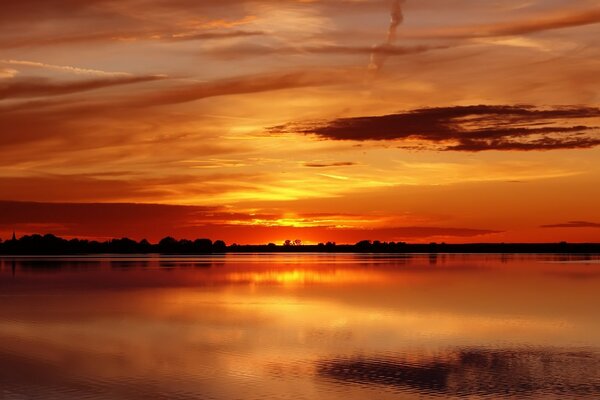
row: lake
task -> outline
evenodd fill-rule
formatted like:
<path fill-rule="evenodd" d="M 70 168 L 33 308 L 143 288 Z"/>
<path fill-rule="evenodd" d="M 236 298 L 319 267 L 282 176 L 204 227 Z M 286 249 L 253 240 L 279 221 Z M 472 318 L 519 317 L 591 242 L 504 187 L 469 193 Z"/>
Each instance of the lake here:
<path fill-rule="evenodd" d="M 0 258 L 0 399 L 345 399 L 544 399 L 600 399 L 600 256 L 560 255 L 443 255 L 264 254 L 187 257 L 139 256 Z"/>

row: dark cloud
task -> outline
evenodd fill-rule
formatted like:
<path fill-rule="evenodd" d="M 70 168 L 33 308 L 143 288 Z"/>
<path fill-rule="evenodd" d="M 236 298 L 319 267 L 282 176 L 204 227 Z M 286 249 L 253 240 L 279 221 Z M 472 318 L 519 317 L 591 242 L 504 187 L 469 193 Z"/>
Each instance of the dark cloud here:
<path fill-rule="evenodd" d="M 543 225 L 540 227 L 544 228 L 600 228 L 600 223 L 589 222 L 585 221 L 568 221 L 570 222 L 557 224 Z"/>
<path fill-rule="evenodd" d="M 354 162 L 342 162 L 324 163 L 314 162 L 310 162 L 304 164 L 305 167 L 316 168 L 338 167 L 349 166 L 351 166 L 358 165 Z"/>
<path fill-rule="evenodd" d="M 0 201 L 0 231 L 10 232 L 14 229 L 21 233 L 52 233 L 71 236 L 94 237 L 115 237 L 128 236 L 139 239 L 143 237 L 156 240 L 167 235 L 175 235 L 179 237 L 203 237 L 223 238 L 231 242 L 249 241 L 253 243 L 266 243 L 274 237 L 313 238 L 336 241 L 340 243 L 354 243 L 363 239 L 400 240 L 433 240 L 451 238 L 463 238 L 494 234 L 499 231 L 483 229 L 447 227 L 432 227 L 342 228 L 325 225 L 302 227 L 275 225 L 270 223 L 284 217 L 280 212 L 259 211 L 255 212 L 235 211 L 222 207 L 190 206 L 130 203 L 83 203 Z M 299 214 L 305 222 L 327 218 L 349 217 L 343 214 Z M 255 220 L 270 221 L 267 225 L 255 224 Z"/>
<path fill-rule="evenodd" d="M 506 150 L 543 150 L 589 148 L 600 145 L 600 135 L 598 126 L 585 125 L 582 121 L 600 117 L 600 108 L 571 106 L 563 107 L 541 108 L 529 105 L 508 106 L 504 105 L 478 105 L 420 109 L 388 115 L 336 119 L 331 121 L 310 123 L 292 123 L 287 125 L 271 128 L 271 132 L 295 132 L 333 140 L 372 141 L 396 141 L 405 142 L 410 140 L 423 142 L 423 148 L 458 151 Z"/>
<path fill-rule="evenodd" d="M 22 1 L 16 1 L 4 2 L 2 5 L 2 13 L 0 13 L 0 22 L 5 25 L 23 22 L 58 19 L 78 18 L 96 16 L 101 15 L 108 16 L 114 13 L 109 12 L 109 5 L 116 3 L 114 0 L 91 0 L 83 2 L 78 0 L 26 0 Z"/>
<path fill-rule="evenodd" d="M 128 236 L 138 238 L 147 237 L 155 240 L 169 234 L 180 233 L 184 227 L 189 227 L 197 216 L 214 213 L 218 210 L 208 207 L 147 204 L 115 203 L 52 203 L 0 201 L 0 227 L 9 230 L 15 229 L 22 233 L 53 233 L 62 235 L 92 237 L 117 237 Z"/>

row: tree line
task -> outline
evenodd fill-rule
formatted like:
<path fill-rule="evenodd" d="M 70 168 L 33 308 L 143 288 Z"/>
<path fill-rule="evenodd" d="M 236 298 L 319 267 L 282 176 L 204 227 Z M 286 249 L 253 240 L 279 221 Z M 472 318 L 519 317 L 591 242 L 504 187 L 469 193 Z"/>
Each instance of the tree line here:
<path fill-rule="evenodd" d="M 43 235 L 33 234 L 4 241 L 0 240 L 0 254 L 26 255 L 79 254 L 193 254 L 238 253 L 297 252 L 308 253 L 312 252 L 347 253 L 600 253 L 600 243 L 592 243 L 490 243 L 452 244 L 441 243 L 411 244 L 403 242 L 388 242 L 364 240 L 354 244 L 337 244 L 333 242 L 320 243 L 316 245 L 305 245 L 299 240 L 287 240 L 281 246 L 274 243 L 262 245 L 241 245 L 235 244 L 227 245 L 224 241 L 201 238 L 193 240 L 165 237 L 157 243 L 151 243 L 147 240 L 136 241 L 129 238 L 114 239 L 101 241 L 74 238 L 66 239 L 50 234 Z"/>
<path fill-rule="evenodd" d="M 14 238 L 0 243 L 0 253 L 6 254 L 126 254 L 170 253 L 177 254 L 203 254 L 219 252 L 224 252 L 228 249 L 226 243 L 221 240 L 213 241 L 209 239 L 199 239 L 193 240 L 182 239 L 178 240 L 172 237 L 165 237 L 157 243 L 151 243 L 145 239 L 138 241 L 128 238 L 113 239 L 104 241 L 89 240 L 76 238 L 66 239 L 50 234 L 43 235 L 36 234 L 32 235 L 25 235 L 18 239 Z"/>

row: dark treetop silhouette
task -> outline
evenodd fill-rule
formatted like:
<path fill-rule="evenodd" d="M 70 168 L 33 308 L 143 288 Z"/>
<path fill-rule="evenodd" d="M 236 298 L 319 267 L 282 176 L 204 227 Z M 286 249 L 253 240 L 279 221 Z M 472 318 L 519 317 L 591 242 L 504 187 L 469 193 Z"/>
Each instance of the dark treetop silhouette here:
<path fill-rule="evenodd" d="M 334 242 L 320 243 L 316 245 L 302 245 L 300 240 L 288 240 L 281 246 L 271 243 L 264 245 L 241 245 L 233 244 L 228 246 L 222 240 L 199 239 L 191 240 L 166 237 L 154 245 L 145 239 L 138 242 L 129 238 L 115 239 L 102 242 L 82 239 L 64 239 L 51 234 L 41 235 L 36 234 L 23 236 L 17 239 L 14 235 L 12 239 L 0 242 L 0 254 L 15 255 L 78 254 L 147 254 L 151 253 L 176 254 L 244 253 L 295 252 L 326 252 L 349 253 L 355 252 L 370 253 L 600 253 L 600 243 L 483 243 L 461 244 L 432 243 L 428 244 L 409 244 L 402 242 L 385 242 L 365 240 L 352 245 L 338 245 Z"/>

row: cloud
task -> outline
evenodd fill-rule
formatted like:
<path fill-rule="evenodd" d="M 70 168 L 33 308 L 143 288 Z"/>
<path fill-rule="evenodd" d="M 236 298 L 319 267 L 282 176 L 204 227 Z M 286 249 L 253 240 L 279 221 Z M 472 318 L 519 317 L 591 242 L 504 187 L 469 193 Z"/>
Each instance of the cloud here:
<path fill-rule="evenodd" d="M 131 74 L 123 72 L 110 72 L 101 70 L 77 67 L 66 65 L 58 65 L 26 60 L 2 59 L 0 63 L 8 65 L 36 68 L 78 75 L 89 75 L 107 77 L 131 77 Z"/>
<path fill-rule="evenodd" d="M 167 235 L 192 238 L 198 237 L 221 238 L 230 242 L 247 243 L 266 243 L 272 240 L 288 238 L 300 238 L 311 241 L 324 241 L 331 240 L 340 243 L 354 243 L 363 239 L 398 240 L 445 240 L 451 238 L 469 238 L 498 233 L 496 230 L 447 227 L 428 227 L 348 228 L 325 225 L 296 226 L 279 224 L 284 214 L 241 210 L 236 211 L 223 207 L 191 206 L 156 204 L 112 203 L 60 203 L 5 201 L 0 201 L 0 231 L 11 232 L 15 228 L 20 234 L 29 233 L 48 233 L 49 228 L 54 234 L 85 237 L 118 237 L 127 236 L 138 239 L 146 237 L 152 240 L 157 240 Z M 325 216 L 321 215 L 308 214 L 298 216 L 307 223 L 314 219 L 322 220 L 349 217 L 342 215 Z"/>
<path fill-rule="evenodd" d="M 456 151 L 514 150 L 544 150 L 590 148 L 600 145 L 599 126 L 585 125 L 586 120 L 600 118 L 600 108 L 573 106 L 543 108 L 527 105 L 476 105 L 418 109 L 389 115 L 345 118 L 322 122 L 306 123 L 293 123 L 269 129 L 275 133 L 294 132 L 332 140 L 369 141 L 397 141 L 403 147 Z"/>
<path fill-rule="evenodd" d="M 243 37 L 262 36 L 267 34 L 262 31 L 254 31 L 232 30 L 225 30 L 223 31 L 215 31 L 199 32 L 173 35 L 164 37 L 165 40 L 178 41 L 204 40 L 217 39 L 238 38 Z"/>
<path fill-rule="evenodd" d="M 390 23 L 388 29 L 387 37 L 385 42 L 373 47 L 371 54 L 370 62 L 368 66 L 369 70 L 373 70 L 378 71 L 384 66 L 386 59 L 389 54 L 381 51 L 390 47 L 392 47 L 397 38 L 397 31 L 404 18 L 402 7 L 403 0 L 392 0 L 392 6 L 390 12 Z"/>
<path fill-rule="evenodd" d="M 84 2 L 76 0 L 26 0 L 28 1 L 10 2 L 3 4 L 3 11 L 0 17 L 1 24 L 12 24 L 24 22 L 54 19 L 78 18 L 96 15 L 100 9 L 104 6 L 110 5 L 111 0 L 91 0 Z"/>
<path fill-rule="evenodd" d="M 7 79 L 15 77 L 19 72 L 20 71 L 10 68 L 0 68 L 0 79 Z"/>
<path fill-rule="evenodd" d="M 533 15 L 526 19 L 500 23 L 483 24 L 477 25 L 458 27 L 452 27 L 436 29 L 426 29 L 409 31 L 404 35 L 408 38 L 435 39 L 462 39 L 506 36 L 523 35 L 559 29 L 590 25 L 600 23 L 600 8 L 595 8 L 578 11 L 570 11 L 555 12 L 549 15 Z"/>
<path fill-rule="evenodd" d="M 0 176 L 0 187 L 1 199 L 15 201 L 23 199 L 33 199 L 44 202 L 149 202 L 172 202 L 177 199 L 182 202 L 181 198 L 198 200 L 205 198 L 213 203 L 219 203 L 219 199 L 245 192 L 258 192 L 266 178 L 264 174 L 244 172 L 216 172 L 199 175 L 176 170 L 161 176 L 139 170 L 135 172 L 129 171 L 98 172 L 90 174 L 54 174 L 37 172 L 33 175 Z M 200 146 L 185 141 L 183 146 L 200 157 L 203 151 L 215 153 L 215 148 L 204 149 Z M 101 163 L 105 160 L 115 160 L 108 154 L 104 154 L 91 161 L 94 164 Z M 138 142 L 119 151 L 125 152 L 133 148 L 137 150 L 144 147 Z M 80 160 L 75 161 L 76 165 L 85 165 L 88 161 L 84 155 Z M 165 161 L 163 168 L 169 163 Z"/>
<path fill-rule="evenodd" d="M 344 82 L 349 82 L 356 78 L 356 71 L 346 70 L 343 74 L 340 69 L 312 69 L 308 69 L 276 73 L 268 73 L 244 75 L 211 81 L 179 86 L 151 95 L 145 95 L 128 101 L 125 105 L 133 107 L 143 107 L 184 103 L 212 97 L 240 94 L 258 93 L 288 89 L 329 85 Z"/>
<path fill-rule="evenodd" d="M 316 1 L 296 0 L 181 0 L 169 2 L 161 0 L 89 0 L 84 2 L 76 0 L 29 0 L 4 4 L 0 20 L 0 29 L 4 34 L 0 46 L 4 48 L 120 40 L 124 39 L 159 40 L 177 36 L 193 38 L 197 29 L 225 29 L 222 34 L 218 31 L 197 34 L 197 39 L 213 39 L 261 34 L 257 32 L 234 31 L 229 29 L 255 22 L 254 11 L 271 7 L 294 9 L 303 8 L 322 13 L 333 13 L 337 15 L 354 13 L 360 15 L 383 10 L 391 1 L 363 1 L 341 0 Z M 540 14 L 532 14 L 523 19 L 506 22 L 432 29 L 406 29 L 403 35 L 407 38 L 437 38 L 458 39 L 518 35 L 593 24 L 600 22 L 600 7 L 572 7 L 576 10 L 562 9 Z M 383 47 L 394 43 L 397 28 L 403 19 L 399 1 L 394 0 L 387 39 Z M 407 4 L 411 7 L 439 10 L 441 6 L 438 2 L 428 3 L 420 1 Z M 460 4 L 449 2 L 449 8 L 469 7 L 474 8 L 473 4 Z M 84 28 L 92 24 L 96 33 L 88 34 Z M 26 27 L 26 30 L 16 30 L 15 27 Z"/>
<path fill-rule="evenodd" d="M 125 85 L 159 80 L 165 78 L 158 76 L 124 76 L 122 77 L 116 77 L 100 78 L 88 80 L 63 82 L 65 81 L 55 81 L 45 78 L 26 78 L 26 77 L 0 81 L 0 99 L 26 98 L 48 96 L 55 96 L 87 91 L 121 85 Z"/>
<path fill-rule="evenodd" d="M 600 223 L 589 222 L 585 221 L 568 221 L 570 222 L 557 224 L 543 225 L 540 227 L 544 228 L 600 228 Z"/>
<path fill-rule="evenodd" d="M 403 46 L 388 45 L 375 47 L 365 46 L 329 45 L 307 46 L 279 46 L 248 44 L 237 45 L 217 48 L 207 51 L 210 55 L 224 58 L 251 57 L 278 55 L 292 55 L 313 54 L 336 55 L 346 55 L 363 54 L 378 55 L 387 57 L 392 56 L 400 56 L 424 53 L 430 51 L 448 49 L 450 46 L 442 45 L 433 46 L 427 45 Z"/>
<path fill-rule="evenodd" d="M 180 42 L 202 40 L 216 40 L 260 36 L 267 34 L 261 31 L 255 31 L 233 30 L 224 29 L 219 31 L 213 30 L 185 32 L 155 31 L 112 31 L 87 34 L 58 35 L 50 37 L 38 37 L 34 36 L 25 38 L 5 39 L 0 42 L 0 48 L 5 49 L 14 49 L 26 47 L 69 45 L 85 43 L 104 42 L 158 41 L 169 42 Z"/>
<path fill-rule="evenodd" d="M 324 163 L 314 162 L 304 163 L 304 167 L 317 168 L 339 167 L 348 166 L 354 166 L 358 164 L 354 162 L 340 162 Z"/>
<path fill-rule="evenodd" d="M 243 75 L 204 82 L 181 80 L 166 80 L 162 87 L 121 93 L 117 97 L 113 93 L 87 98 L 83 95 L 74 98 L 54 97 L 0 105 L 0 126 L 8 127 L 0 137 L 0 148 L 7 146 L 13 147 L 36 142 L 55 143 L 62 150 L 75 150 L 82 145 L 98 148 L 131 142 L 149 122 L 158 123 L 157 131 L 164 123 L 155 122 L 162 116 L 169 118 L 159 107 L 222 96 L 259 93 L 298 88 L 325 86 L 355 79 L 360 70 L 322 69 L 305 69 L 301 71 L 293 71 Z M 68 84 L 62 84 L 40 81 L 35 85 L 12 86 L 9 82 L 0 81 L 0 88 L 6 88 L 6 96 L 11 95 L 16 98 L 37 95 L 61 94 L 117 84 L 124 84 L 131 80 L 152 80 L 160 78 L 137 78 L 125 77 L 123 78 Z M 179 115 L 174 121 L 181 123 L 184 119 Z M 149 107 L 159 111 L 148 113 Z"/>

